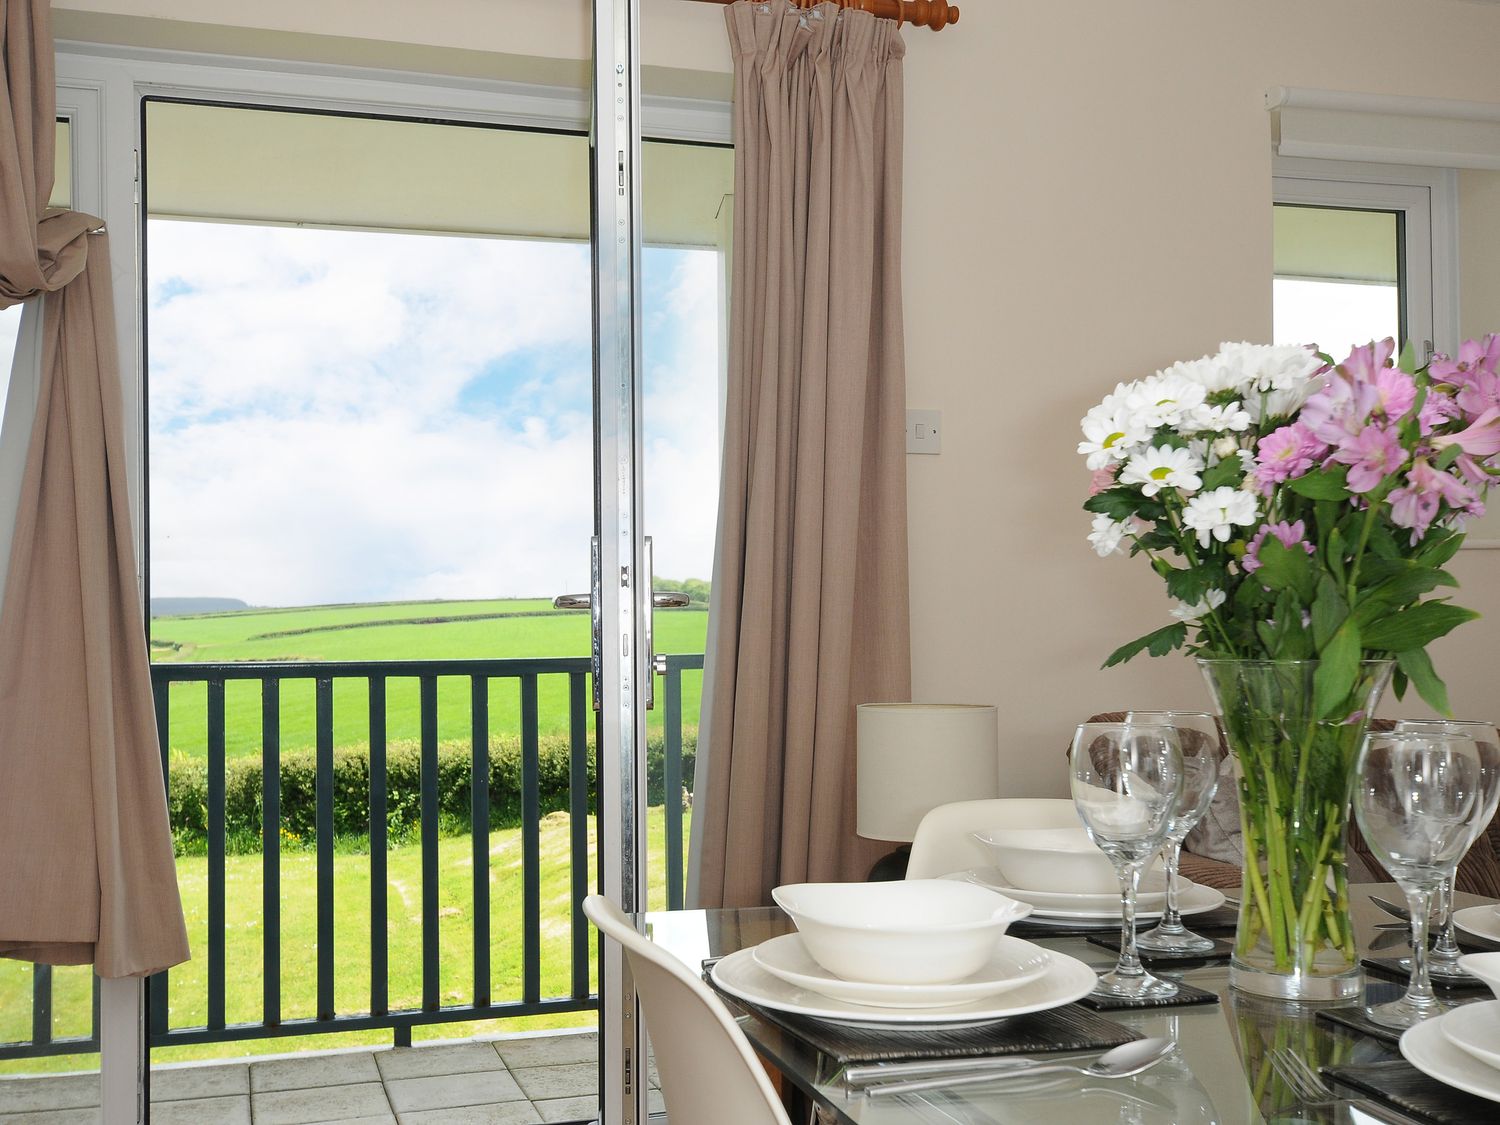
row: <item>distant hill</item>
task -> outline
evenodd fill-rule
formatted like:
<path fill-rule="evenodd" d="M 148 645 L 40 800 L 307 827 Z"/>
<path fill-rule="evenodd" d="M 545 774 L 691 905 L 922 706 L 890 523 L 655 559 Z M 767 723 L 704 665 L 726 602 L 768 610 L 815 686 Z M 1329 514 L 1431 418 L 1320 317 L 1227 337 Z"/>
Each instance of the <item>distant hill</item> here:
<path fill-rule="evenodd" d="M 153 597 L 150 601 L 150 613 L 153 618 L 162 617 L 238 611 L 249 608 L 248 604 L 240 599 L 219 597 Z"/>

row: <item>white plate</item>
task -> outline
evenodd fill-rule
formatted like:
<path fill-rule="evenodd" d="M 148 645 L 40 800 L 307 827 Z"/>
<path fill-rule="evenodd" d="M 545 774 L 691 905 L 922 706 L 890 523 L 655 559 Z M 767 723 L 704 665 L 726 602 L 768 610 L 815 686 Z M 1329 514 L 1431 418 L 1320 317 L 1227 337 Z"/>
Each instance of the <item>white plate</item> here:
<path fill-rule="evenodd" d="M 1441 1019 L 1442 1030 L 1448 1041 L 1473 1057 L 1493 1068 L 1500 1068 L 1500 1000 L 1461 1005 L 1448 1012 Z"/>
<path fill-rule="evenodd" d="M 792 933 L 771 939 L 752 949 L 756 964 L 787 983 L 836 999 L 883 1008 L 932 1008 L 956 1006 L 1014 989 L 1042 976 L 1050 965 L 1046 950 L 1022 939 L 1006 936 L 999 938 L 990 961 L 975 974 L 955 983 L 936 985 L 906 985 L 850 981 L 830 973 L 812 958 L 799 934 Z"/>
<path fill-rule="evenodd" d="M 1119 921 L 1121 914 L 1116 896 L 1103 896 L 1045 893 L 1046 904 L 1036 900 L 1039 893 L 1008 888 L 998 881 L 1000 874 L 995 868 L 975 868 L 946 877 L 973 882 L 1032 905 L 1034 910 L 1028 921 L 1058 920 Z M 1199 914 L 1224 905 L 1225 897 L 1222 892 L 1184 879 L 1179 895 L 1179 910 L 1184 915 Z M 1143 921 L 1159 918 L 1164 907 L 1164 894 L 1155 908 L 1138 907 L 1137 918 Z"/>
<path fill-rule="evenodd" d="M 1492 1101 L 1500 1102 L 1500 1072 L 1472 1057 L 1449 1041 L 1442 1026 L 1449 1017 L 1450 1013 L 1420 1023 L 1403 1033 L 1399 1043 L 1401 1054 L 1418 1070 L 1439 1082 Z"/>
<path fill-rule="evenodd" d="M 1105 894 L 1045 891 L 1016 888 L 1005 892 L 1008 896 L 1030 904 L 1034 907 L 1070 910 L 1096 908 L 1107 914 L 1118 916 L 1119 893 L 1115 891 Z M 1165 875 L 1155 874 L 1142 878 L 1143 889 L 1137 895 L 1138 910 L 1163 910 L 1165 906 Z M 969 881 L 996 890 L 1006 884 L 1006 877 L 999 868 L 991 866 L 971 869 L 963 873 Z M 1194 884 L 1184 878 L 1180 881 L 1184 888 Z"/>
<path fill-rule="evenodd" d="M 890 1030 L 892 1025 L 918 1027 L 962 1027 L 986 1023 L 1012 1016 L 1059 1007 L 1087 995 L 1097 983 L 1097 974 L 1080 960 L 1045 949 L 1048 959 L 1047 969 L 1040 977 L 1003 994 L 954 1006 L 900 1009 L 872 1007 L 838 999 L 798 987 L 772 975 L 756 962 L 753 948 L 740 950 L 718 961 L 711 972 L 714 982 L 727 993 L 763 1007 L 858 1026 Z"/>
<path fill-rule="evenodd" d="M 1482 905 L 1454 911 L 1453 920 L 1457 928 L 1473 935 L 1493 941 L 1500 942 L 1500 908 L 1493 905 Z"/>

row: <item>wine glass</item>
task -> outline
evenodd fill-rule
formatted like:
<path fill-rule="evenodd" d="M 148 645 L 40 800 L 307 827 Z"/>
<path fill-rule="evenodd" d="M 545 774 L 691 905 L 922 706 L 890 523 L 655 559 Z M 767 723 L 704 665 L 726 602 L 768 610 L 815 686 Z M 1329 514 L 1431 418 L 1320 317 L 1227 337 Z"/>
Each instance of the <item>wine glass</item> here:
<path fill-rule="evenodd" d="M 1138 948 L 1156 952 L 1197 953 L 1213 951 L 1214 942 L 1187 929 L 1182 923 L 1178 899 L 1180 891 L 1178 868 L 1183 840 L 1206 812 L 1217 790 L 1221 758 L 1219 726 L 1214 716 L 1201 712 L 1165 711 L 1131 711 L 1126 713 L 1126 722 L 1157 723 L 1172 727 L 1177 733 L 1183 760 L 1183 790 L 1177 810 L 1172 816 L 1163 850 L 1167 883 L 1165 910 L 1156 927 L 1136 937 Z"/>
<path fill-rule="evenodd" d="M 1473 831 L 1465 853 L 1484 832 L 1500 804 L 1500 730 L 1491 722 L 1463 720 L 1423 719 L 1395 721 L 1394 730 L 1409 732 L 1472 733 L 1481 754 L 1482 779 L 1479 811 L 1472 824 Z M 1452 895 L 1455 875 L 1450 873 L 1444 880 L 1438 894 L 1438 936 L 1429 954 L 1429 976 L 1442 982 L 1470 982 L 1473 978 L 1457 964 L 1462 951 L 1458 945 L 1452 917 Z"/>
<path fill-rule="evenodd" d="M 1481 807 L 1482 758 L 1473 732 L 1396 731 L 1367 733 L 1356 767 L 1355 815 L 1370 848 L 1406 894 L 1411 919 L 1413 952 L 1411 979 L 1403 998 L 1365 1009 L 1372 1021 L 1393 1028 L 1408 1028 L 1446 1009 L 1433 993 L 1427 967 L 1427 927 L 1433 897 L 1469 845 Z"/>
<path fill-rule="evenodd" d="M 1084 723 L 1077 728 L 1070 753 L 1071 789 L 1076 808 L 1090 837 L 1112 863 L 1120 882 L 1122 910 L 1121 949 L 1115 968 L 1101 977 L 1094 991 L 1097 995 L 1137 999 L 1169 997 L 1177 993 L 1177 984 L 1148 973 L 1141 964 L 1136 948 L 1135 901 L 1142 869 L 1164 843 L 1181 794 L 1183 771 L 1179 735 L 1170 725 L 1126 722 L 1118 723 Z"/>

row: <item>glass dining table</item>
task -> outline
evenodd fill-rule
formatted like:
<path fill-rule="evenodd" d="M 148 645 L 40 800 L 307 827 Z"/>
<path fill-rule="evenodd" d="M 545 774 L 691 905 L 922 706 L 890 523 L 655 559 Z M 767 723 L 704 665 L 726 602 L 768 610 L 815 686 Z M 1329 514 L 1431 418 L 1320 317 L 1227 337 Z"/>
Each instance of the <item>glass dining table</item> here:
<path fill-rule="evenodd" d="M 1316 1018 L 1328 1006 L 1299 1005 L 1246 995 L 1229 988 L 1227 962 L 1220 961 L 1165 971 L 1220 997 L 1218 1003 L 1108 1012 L 1108 1017 L 1146 1037 L 1170 1037 L 1178 1046 L 1166 1060 L 1137 1077 L 1124 1079 L 1048 1078 L 877 1099 L 853 1092 L 841 1080 L 841 1065 L 792 1032 L 725 998 L 755 1049 L 789 1084 L 794 1105 L 819 1107 L 821 1120 L 848 1125 L 899 1125 L 928 1122 L 970 1125 L 1114 1124 L 1122 1125 L 1253 1125 L 1260 1122 L 1424 1125 L 1424 1120 L 1352 1093 L 1316 1104 L 1297 1098 L 1271 1069 L 1271 1052 L 1290 1049 L 1314 1066 L 1374 1063 L 1400 1058 L 1394 1045 Z M 792 922 L 775 907 L 649 913 L 643 916 L 646 935 L 698 970 L 704 963 L 793 930 Z M 1401 898 L 1394 885 L 1353 887 L 1351 897 L 1360 948 L 1395 957 L 1409 951 L 1393 918 L 1371 900 Z M 1115 953 L 1080 936 L 1027 937 L 1104 971 L 1114 964 Z M 1402 988 L 1370 978 L 1370 1000 L 1394 999 Z M 1500 1103 L 1495 1105 L 1475 1121 L 1500 1121 Z M 1457 908 L 1488 901 L 1459 893 Z M 1461 999 L 1488 1000 L 1489 993 L 1475 990 Z"/>

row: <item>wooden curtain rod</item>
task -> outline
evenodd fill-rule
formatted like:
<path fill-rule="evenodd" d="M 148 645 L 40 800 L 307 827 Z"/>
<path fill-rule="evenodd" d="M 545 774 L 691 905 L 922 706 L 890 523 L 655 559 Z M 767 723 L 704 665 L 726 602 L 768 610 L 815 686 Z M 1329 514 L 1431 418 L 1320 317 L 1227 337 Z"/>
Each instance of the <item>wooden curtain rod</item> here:
<path fill-rule="evenodd" d="M 958 22 L 961 13 L 958 7 L 943 0 L 836 0 L 840 7 L 853 8 L 869 12 L 877 17 L 896 20 L 900 24 L 910 24 L 921 27 L 929 27 L 936 32 Z M 820 0 L 792 0 L 799 8 L 813 8 Z M 696 0 L 694 1 L 727 5 L 734 0 Z"/>

